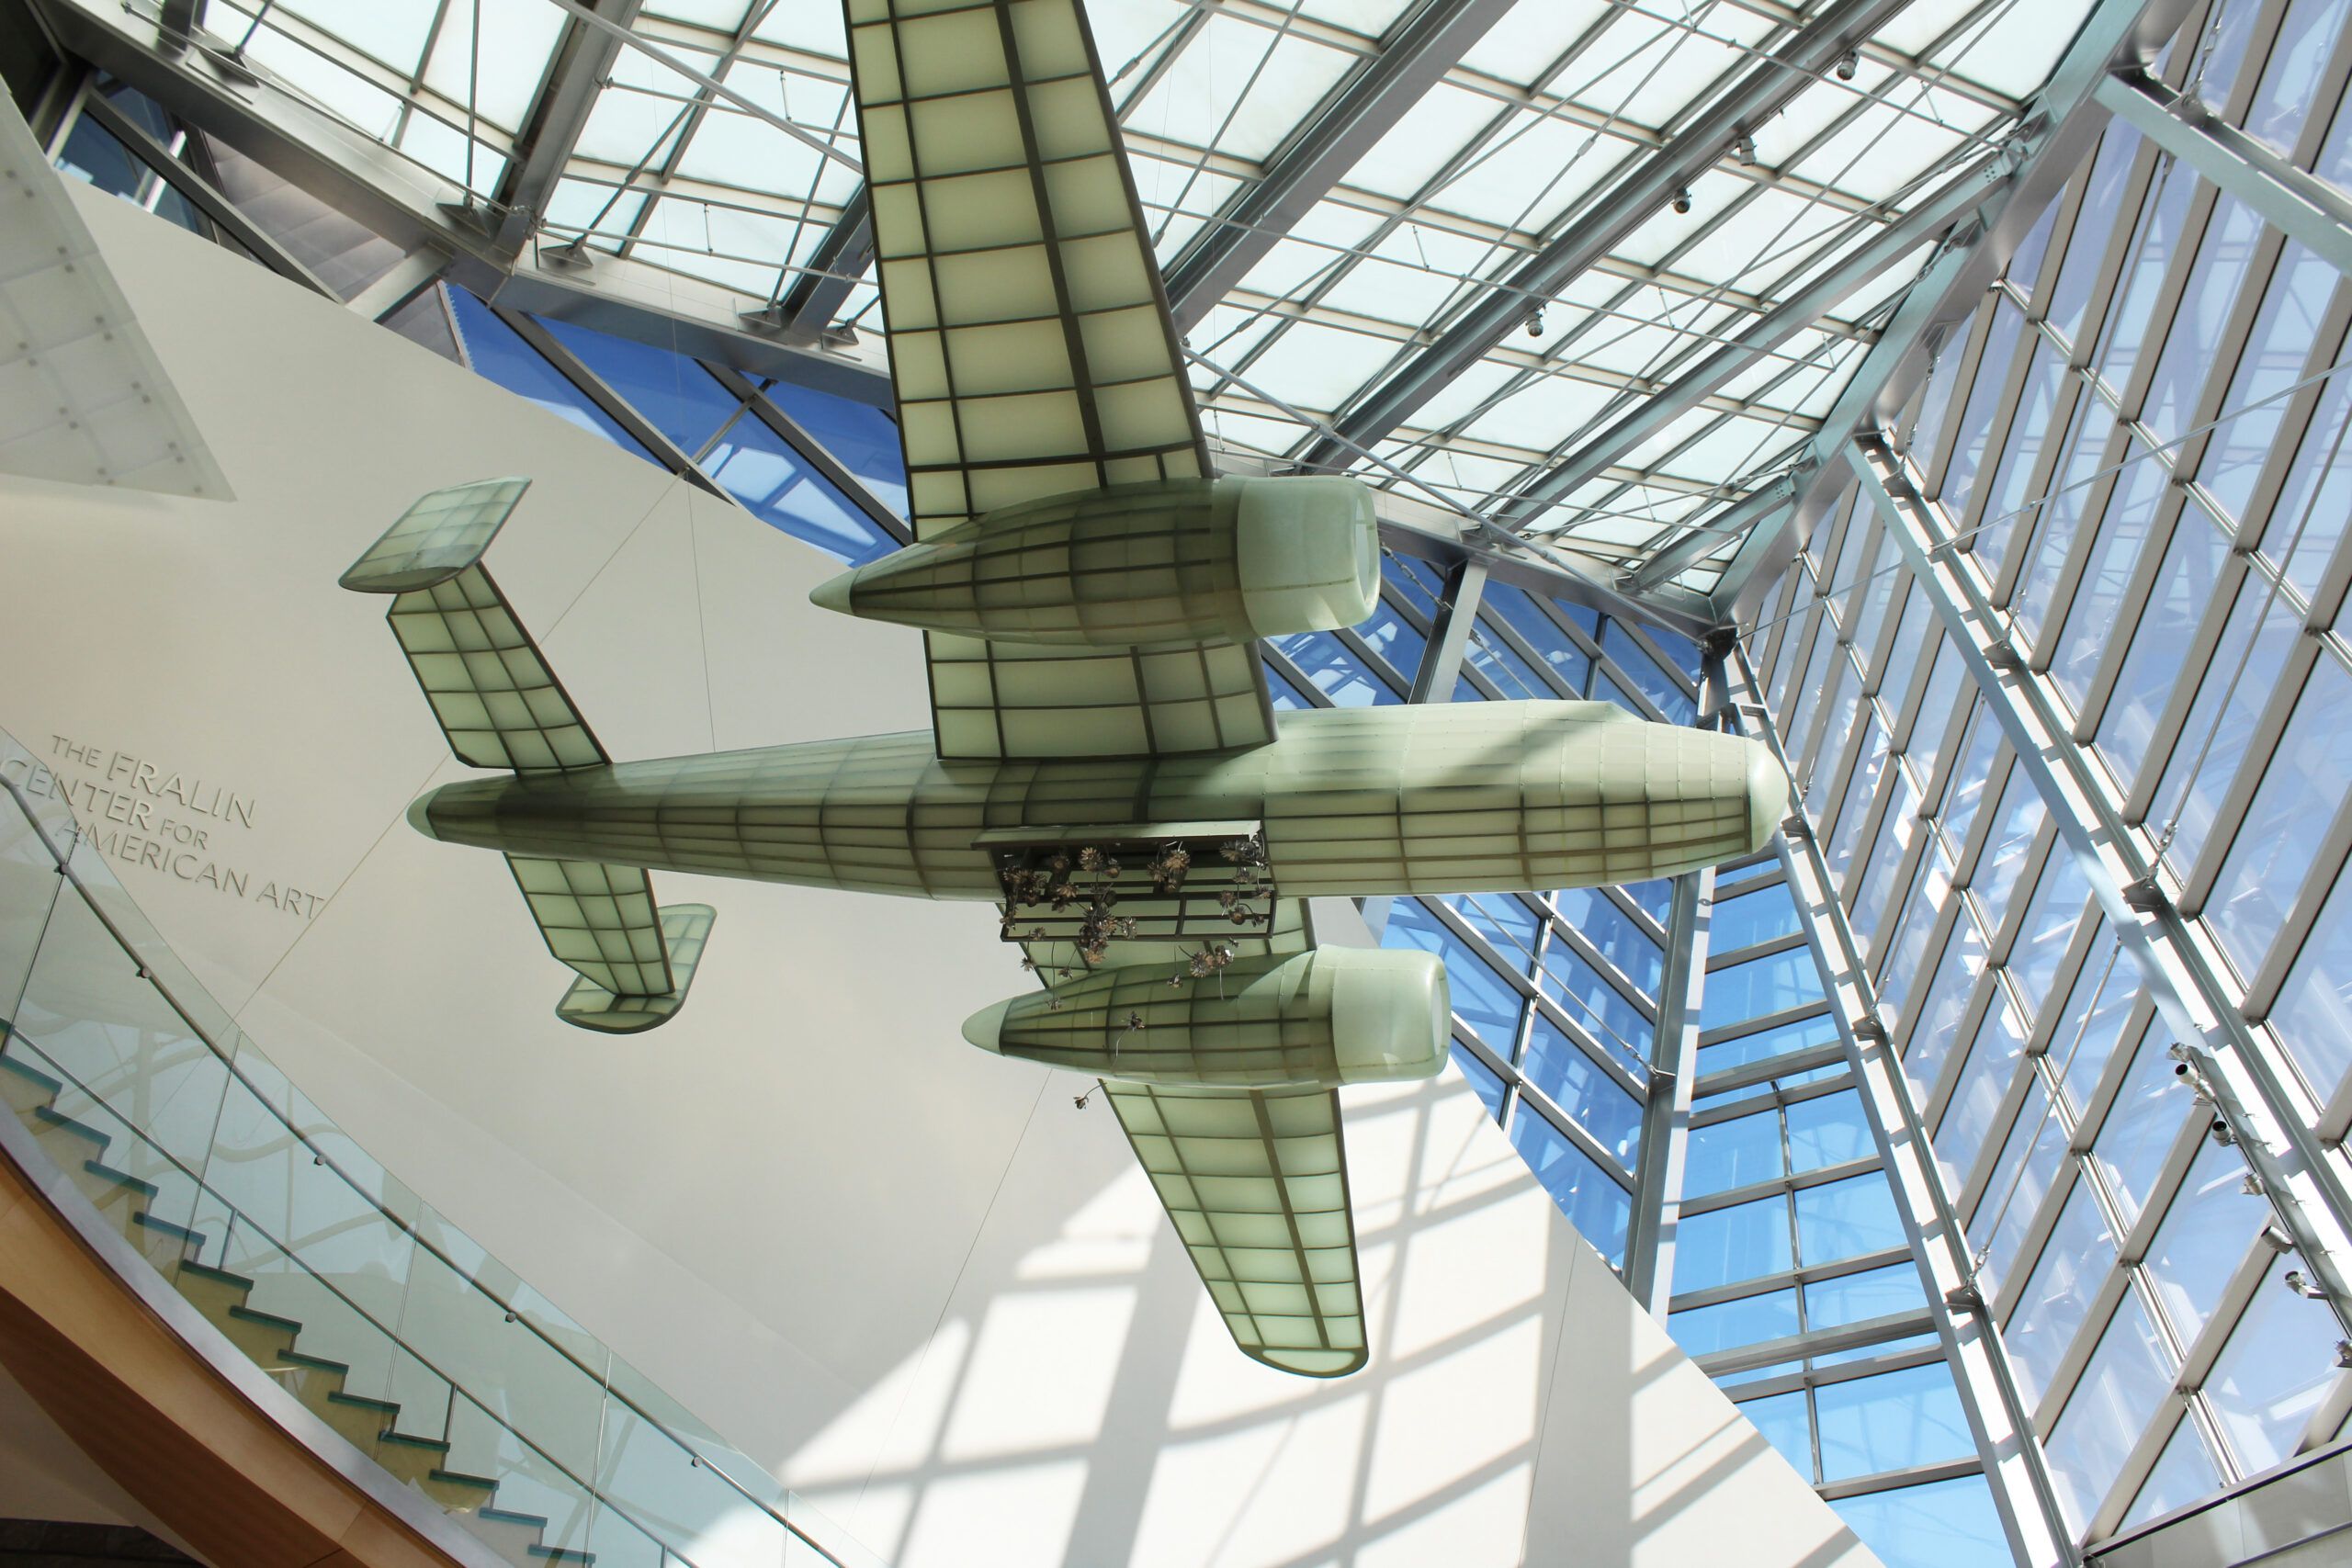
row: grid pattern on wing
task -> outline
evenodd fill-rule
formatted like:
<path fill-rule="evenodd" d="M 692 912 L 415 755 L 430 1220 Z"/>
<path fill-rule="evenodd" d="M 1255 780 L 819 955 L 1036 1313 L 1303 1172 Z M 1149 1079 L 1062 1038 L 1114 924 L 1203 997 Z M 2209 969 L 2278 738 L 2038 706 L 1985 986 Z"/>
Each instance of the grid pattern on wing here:
<path fill-rule="evenodd" d="M 1272 929 L 1233 927 L 1230 935 L 1221 931 L 1214 938 L 1215 944 L 1230 950 L 1237 961 L 1292 954 L 1306 951 L 1315 944 L 1305 899 L 1276 897 L 1273 902 Z M 1111 942 L 1103 957 L 1090 965 L 1097 971 L 1135 966 L 1166 966 L 1183 964 L 1203 947 L 1200 942 L 1156 939 L 1148 935 Z M 1052 982 L 1091 967 L 1068 941 L 1046 940 L 1021 943 L 1023 952 L 1043 978 Z"/>
<path fill-rule="evenodd" d="M 510 477 L 481 480 L 432 491 L 420 499 L 343 575 L 345 587 L 362 592 L 396 592 L 429 587 L 478 562 L 530 484 L 528 478 Z"/>
<path fill-rule="evenodd" d="M 1238 1348 L 1269 1365 L 1306 1375 L 1338 1376 L 1358 1369 L 1366 1359 L 1365 1338 L 1338 1100 L 1329 1089 L 1246 1090 L 1104 1083 L 1109 1099 Z"/>
<path fill-rule="evenodd" d="M 583 975 L 574 981 L 557 1006 L 558 1016 L 575 1025 L 611 1033 L 636 1033 L 664 1023 L 682 1008 L 715 921 L 715 910 L 708 905 L 673 905 L 658 910 L 661 937 L 673 981 L 673 989 L 662 994 L 616 995 Z"/>
<path fill-rule="evenodd" d="M 1090 36 L 1076 0 L 849 0 L 850 38 L 913 518 L 920 538 L 995 508 L 1108 484 L 1206 476 L 1201 433 Z"/>
<path fill-rule="evenodd" d="M 597 987 L 617 997 L 675 995 L 684 988 L 674 983 L 649 876 L 641 870 L 591 862 L 510 856 L 506 858 L 552 955 Z"/>
<path fill-rule="evenodd" d="M 1255 747 L 1273 739 L 1272 710 L 1261 661 L 1254 645 L 1207 643 L 1164 649 L 1094 650 L 998 642 L 932 632 L 927 638 L 937 749 L 941 757 L 953 760 L 1164 755 Z"/>
<path fill-rule="evenodd" d="M 472 766 L 530 773 L 593 767 L 610 761 L 485 570 L 472 565 L 432 586 L 398 593 L 387 618 L 458 759 Z"/>

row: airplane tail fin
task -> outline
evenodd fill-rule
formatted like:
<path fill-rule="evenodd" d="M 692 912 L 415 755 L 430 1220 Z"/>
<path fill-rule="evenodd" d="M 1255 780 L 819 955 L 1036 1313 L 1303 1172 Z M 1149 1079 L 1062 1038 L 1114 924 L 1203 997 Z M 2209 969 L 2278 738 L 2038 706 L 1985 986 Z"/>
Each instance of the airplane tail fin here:
<path fill-rule="evenodd" d="M 339 580 L 346 590 L 391 596 L 387 619 L 453 751 L 470 767 L 511 769 L 519 774 L 560 773 L 606 766 L 609 758 L 481 559 L 529 486 L 528 479 L 504 478 L 451 487 L 422 497 Z M 551 953 L 580 976 L 556 1009 L 568 1023 L 609 1032 L 634 1032 L 664 1023 L 682 1005 L 716 913 L 707 905 L 659 908 L 644 870 L 603 863 L 509 856 L 510 866 Z"/>

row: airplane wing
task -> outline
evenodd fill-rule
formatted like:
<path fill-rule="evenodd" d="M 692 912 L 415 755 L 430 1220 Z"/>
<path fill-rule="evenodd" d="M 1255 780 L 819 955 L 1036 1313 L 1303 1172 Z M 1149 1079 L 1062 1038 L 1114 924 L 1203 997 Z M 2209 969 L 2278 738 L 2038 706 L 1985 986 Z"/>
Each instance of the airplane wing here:
<path fill-rule="evenodd" d="M 545 775 L 608 765 L 610 760 L 481 559 L 529 485 L 526 479 L 507 478 L 452 487 L 424 496 L 342 576 L 344 588 L 392 596 L 387 619 L 456 757 L 471 766 Z M 644 870 L 599 863 L 508 856 L 508 863 L 551 954 L 581 976 L 556 1008 L 565 1021 L 607 1032 L 635 1032 L 664 1022 L 681 1005 L 716 913 L 702 904 L 660 908 Z"/>
<path fill-rule="evenodd" d="M 1338 1097 L 1324 1087 L 1256 1090 L 1099 1080 L 1237 1344 L 1247 1355 L 1281 1370 L 1313 1376 L 1340 1376 L 1360 1368 L 1366 1352 Z M 1216 939 L 1240 958 L 1296 953 L 1315 945 L 1305 900 L 1281 899 L 1269 931 Z M 1204 944 L 1131 940 L 1113 942 L 1094 967 L 1181 964 Z M 1084 964 L 1064 942 L 1023 944 L 1043 979 Z M 1189 983 L 1213 987 L 1215 976 Z"/>
<path fill-rule="evenodd" d="M 1280 1370 L 1312 1376 L 1340 1376 L 1361 1368 L 1367 1353 L 1338 1095 L 1327 1087 L 1258 1090 L 1104 1081 L 1110 1101 L 1237 1344 L 1248 1356 Z"/>
<path fill-rule="evenodd" d="M 1178 343 L 1080 0 L 845 0 L 878 267 L 914 526 L 922 539 L 1001 507 L 1126 482 L 1213 477 Z M 1009 644 L 932 632 L 926 639 L 940 756 L 965 759 L 1167 754 L 1254 746 L 1272 739 L 1272 708 L 1257 648 L 1221 641 L 1145 652 Z"/>

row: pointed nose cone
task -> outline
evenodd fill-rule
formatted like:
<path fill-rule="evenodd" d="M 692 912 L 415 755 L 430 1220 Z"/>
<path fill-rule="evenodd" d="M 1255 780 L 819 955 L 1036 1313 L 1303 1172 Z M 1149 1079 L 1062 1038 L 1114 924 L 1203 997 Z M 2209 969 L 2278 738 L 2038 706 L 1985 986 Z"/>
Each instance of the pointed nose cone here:
<path fill-rule="evenodd" d="M 836 576 L 820 584 L 809 592 L 809 601 L 820 607 L 845 615 L 854 614 L 852 608 L 852 585 L 857 572 L 854 570 Z"/>
<path fill-rule="evenodd" d="M 406 812 L 407 821 L 413 829 L 428 839 L 438 840 L 439 836 L 430 819 L 429 809 L 433 795 L 429 793 L 413 800 Z"/>
<path fill-rule="evenodd" d="M 979 1048 L 1001 1055 L 1000 1040 L 1005 1018 L 1012 1003 L 1009 999 L 996 1003 L 975 1014 L 964 1023 L 962 1032 L 967 1042 Z"/>
<path fill-rule="evenodd" d="M 1750 819 L 1750 849 L 1760 849 L 1769 843 L 1789 806 L 1789 779 L 1764 744 L 1751 740 L 1747 780 Z"/>

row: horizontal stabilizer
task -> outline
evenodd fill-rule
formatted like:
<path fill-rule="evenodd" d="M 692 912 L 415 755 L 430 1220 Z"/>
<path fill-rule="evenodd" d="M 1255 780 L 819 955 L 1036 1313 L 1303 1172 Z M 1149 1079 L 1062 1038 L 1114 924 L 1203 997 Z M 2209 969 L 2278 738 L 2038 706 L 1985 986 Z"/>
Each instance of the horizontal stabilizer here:
<path fill-rule="evenodd" d="M 589 862 L 507 855 L 508 863 L 553 956 L 604 990 L 623 998 L 673 994 L 684 987 L 674 986 L 649 875 L 641 869 Z"/>
<path fill-rule="evenodd" d="M 343 586 L 357 592 L 393 594 L 387 618 L 458 759 L 469 766 L 540 773 L 605 765 L 610 760 L 480 559 L 530 481 L 506 478 L 456 487 L 424 496 L 340 579 Z"/>
<path fill-rule="evenodd" d="M 630 1033 L 647 1031 L 667 1021 L 683 1005 L 715 919 L 715 910 L 706 904 L 673 905 L 659 909 L 659 925 L 674 988 L 662 995 L 617 996 L 584 976 L 578 977 L 556 1007 L 557 1015 L 569 1024 L 609 1033 Z"/>

